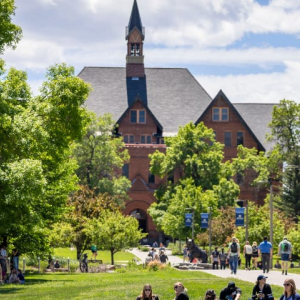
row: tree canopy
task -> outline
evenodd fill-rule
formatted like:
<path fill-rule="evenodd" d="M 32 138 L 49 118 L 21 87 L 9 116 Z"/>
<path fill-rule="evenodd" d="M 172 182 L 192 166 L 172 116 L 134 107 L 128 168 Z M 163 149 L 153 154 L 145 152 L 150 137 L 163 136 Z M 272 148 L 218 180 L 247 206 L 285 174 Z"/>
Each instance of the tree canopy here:
<path fill-rule="evenodd" d="M 15 13 L 15 9 L 16 9 L 14 2 L 16 1 L 13 0 L 1 0 L 0 7 L 0 53 L 1 55 L 4 51 L 6 47 L 10 47 L 15 48 L 17 43 L 18 43 L 22 36 L 22 31 L 20 27 L 12 23 L 12 17 Z"/>
<path fill-rule="evenodd" d="M 0 239 L 5 242 L 11 242 L 23 252 L 44 251 L 49 244 L 46 230 L 53 222 L 57 221 L 64 211 L 69 193 L 76 189 L 77 178 L 74 171 L 76 167 L 75 161 L 71 157 L 72 143 L 83 136 L 90 118 L 88 113 L 82 106 L 90 91 L 90 86 L 74 75 L 74 69 L 63 64 L 50 67 L 46 75 L 47 79 L 42 86 L 40 96 L 32 97 L 25 72 L 14 69 L 9 70 L 0 83 L 0 136 L 1 140 L 0 157 Z"/>
<path fill-rule="evenodd" d="M 229 163 L 223 163 L 223 145 L 215 141 L 213 130 L 208 128 L 202 123 L 195 125 L 190 123 L 185 126 L 180 128 L 177 137 L 166 138 L 167 149 L 165 154 L 157 151 L 150 156 L 151 160 L 150 169 L 152 173 L 161 177 L 169 177 L 175 174 L 180 174 L 180 180 L 170 180 L 155 193 L 157 199 L 157 203 L 152 204 L 148 211 L 157 226 L 167 234 L 177 237 L 184 238 L 192 233 L 185 227 L 184 222 L 185 213 L 192 210 L 195 214 L 195 228 L 196 232 L 200 231 L 200 212 L 208 212 L 210 206 L 213 213 L 222 206 L 232 205 L 239 194 L 239 188 L 231 178 L 233 174 Z"/>
<path fill-rule="evenodd" d="M 130 247 L 135 247 L 142 238 L 146 236 L 146 234 L 141 232 L 141 229 L 138 228 L 138 221 L 134 217 L 130 216 L 125 216 L 120 212 L 111 212 L 107 210 L 104 210 L 101 215 L 99 219 L 95 219 L 87 220 L 87 225 L 85 230 L 86 234 L 91 240 L 93 244 L 96 244 L 99 249 L 109 250 L 111 253 L 111 263 L 114 264 L 114 254 L 117 252 Z"/>
<path fill-rule="evenodd" d="M 274 147 L 273 152 L 278 152 L 280 156 L 279 165 L 284 167 L 283 168 L 280 173 L 282 176 L 282 189 L 281 198 L 276 203 L 279 208 L 284 211 L 296 221 L 298 221 L 297 217 L 300 213 L 300 133 L 300 104 L 294 102 L 289 100 L 282 100 L 273 110 L 272 121 L 269 125 L 272 131 L 269 139 L 275 142 L 276 146 Z"/>

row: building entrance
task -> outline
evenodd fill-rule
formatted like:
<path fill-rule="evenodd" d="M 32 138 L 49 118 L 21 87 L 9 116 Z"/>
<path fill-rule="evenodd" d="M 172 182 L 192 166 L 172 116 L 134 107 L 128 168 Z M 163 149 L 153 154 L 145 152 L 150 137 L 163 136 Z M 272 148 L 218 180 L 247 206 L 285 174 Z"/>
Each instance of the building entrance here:
<path fill-rule="evenodd" d="M 141 229 L 143 233 L 146 233 L 147 231 L 147 216 L 142 210 L 138 209 L 136 209 L 130 213 L 130 216 L 132 216 L 136 218 L 138 220 L 139 224 L 139 229 Z"/>

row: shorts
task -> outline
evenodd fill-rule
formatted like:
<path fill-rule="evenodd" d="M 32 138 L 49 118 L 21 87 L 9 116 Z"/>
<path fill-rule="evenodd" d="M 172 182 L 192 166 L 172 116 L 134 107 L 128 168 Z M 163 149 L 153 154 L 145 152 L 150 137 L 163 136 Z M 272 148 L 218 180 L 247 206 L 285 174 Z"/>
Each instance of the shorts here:
<path fill-rule="evenodd" d="M 284 261 L 289 261 L 289 258 L 290 254 L 284 253 L 282 253 L 281 256 L 281 260 Z"/>
<path fill-rule="evenodd" d="M 97 250 L 91 250 L 92 253 L 97 253 Z"/>

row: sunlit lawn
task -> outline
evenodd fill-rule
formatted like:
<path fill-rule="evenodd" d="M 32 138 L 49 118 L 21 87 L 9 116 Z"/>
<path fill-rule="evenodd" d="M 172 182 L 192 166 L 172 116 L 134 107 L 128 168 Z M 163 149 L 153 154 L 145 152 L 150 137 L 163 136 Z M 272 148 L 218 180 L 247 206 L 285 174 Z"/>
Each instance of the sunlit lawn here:
<path fill-rule="evenodd" d="M 206 290 L 211 288 L 215 289 L 218 295 L 222 288 L 226 286 L 229 280 L 216 277 L 202 272 L 194 271 L 181 271 L 172 269 L 161 271 L 150 271 L 142 269 L 138 270 L 123 271 L 126 273 L 108 273 L 86 274 L 64 274 L 26 275 L 26 285 L 8 285 L 0 286 L 0 299 L 44 300 L 49 299 L 61 300 L 64 299 L 101 299 L 114 300 L 118 299 L 131 300 L 135 299 L 140 292 L 144 283 L 150 283 L 153 287 L 154 292 L 158 294 L 161 300 L 174 298 L 173 284 L 178 281 L 182 281 L 188 289 L 188 293 L 191 300 L 198 300 L 204 296 Z M 249 299 L 251 295 L 253 284 L 237 280 L 235 280 L 236 284 L 242 288 L 244 300 Z M 273 286 L 275 298 L 279 298 L 282 292 L 282 288 Z"/>
<path fill-rule="evenodd" d="M 72 260 L 76 260 L 76 249 L 72 250 L 69 248 L 55 248 L 53 256 L 56 257 L 69 258 Z M 128 252 L 122 251 L 123 252 L 119 252 L 115 253 L 114 257 L 115 263 L 126 261 L 132 261 L 134 255 Z M 111 255 L 109 251 L 98 251 L 97 259 L 102 260 L 104 264 L 105 263 L 111 263 Z M 91 259 L 91 255 L 92 255 L 91 251 L 86 251 L 84 252 L 88 254 L 88 259 Z"/>

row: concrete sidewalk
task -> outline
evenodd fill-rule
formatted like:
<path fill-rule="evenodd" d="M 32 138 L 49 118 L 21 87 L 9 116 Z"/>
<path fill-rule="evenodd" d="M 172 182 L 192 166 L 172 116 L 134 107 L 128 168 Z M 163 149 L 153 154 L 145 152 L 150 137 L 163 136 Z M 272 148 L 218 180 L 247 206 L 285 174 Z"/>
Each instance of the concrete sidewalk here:
<path fill-rule="evenodd" d="M 249 271 L 238 269 L 236 276 L 231 273 L 230 269 L 220 270 L 202 270 L 190 270 L 193 272 L 205 272 L 219 277 L 226 278 L 233 280 L 235 278 L 249 282 L 254 283 L 256 282 L 258 275 L 263 274 L 262 270 L 253 270 Z M 267 282 L 268 284 L 282 286 L 285 279 L 288 278 L 293 278 L 299 290 L 300 288 L 300 275 L 288 273 L 288 275 L 282 275 L 281 271 L 271 271 L 265 274 L 267 278 L 268 276 Z M 183 262 L 183 260 L 177 256 L 173 256 L 170 250 L 165 251 L 169 259 L 169 261 L 172 265 Z M 149 252 L 143 252 L 135 248 L 129 251 L 144 262 Z M 157 251 L 158 253 L 158 248 Z"/>

